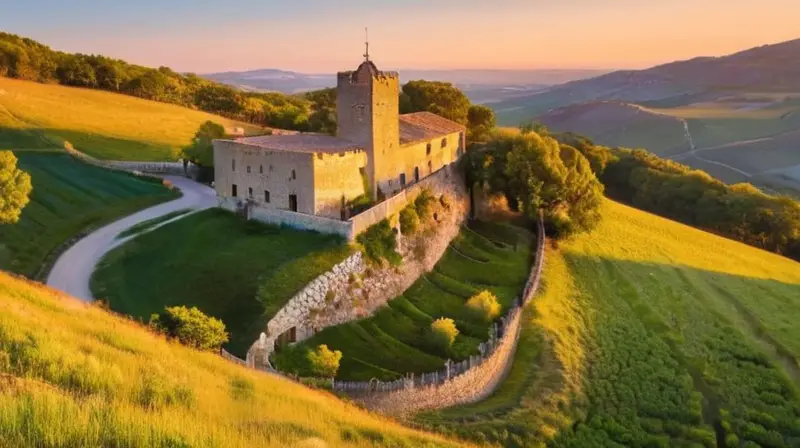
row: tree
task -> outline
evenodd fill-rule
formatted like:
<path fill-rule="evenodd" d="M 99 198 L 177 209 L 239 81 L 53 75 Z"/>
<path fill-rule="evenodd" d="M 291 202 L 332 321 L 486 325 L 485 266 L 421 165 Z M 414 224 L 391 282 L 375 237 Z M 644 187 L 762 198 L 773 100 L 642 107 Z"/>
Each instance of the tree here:
<path fill-rule="evenodd" d="M 482 105 L 471 105 L 468 110 L 468 139 L 471 141 L 484 141 L 489 137 L 490 133 L 496 126 L 496 119 L 494 111 L 489 107 Z"/>
<path fill-rule="evenodd" d="M 401 113 L 407 113 L 424 111 L 431 112 L 464 125 L 468 124 L 468 111 L 471 103 L 464 93 L 450 83 L 433 81 L 418 80 L 409 82 L 402 87 L 402 94 L 400 99 Z"/>
<path fill-rule="evenodd" d="M 307 354 L 307 359 L 309 363 L 312 374 L 319 377 L 330 378 L 335 377 L 338 371 L 342 357 L 342 352 L 338 350 L 330 350 L 327 345 L 323 344 L 318 346 L 315 350 L 310 350 Z"/>
<path fill-rule="evenodd" d="M 443 317 L 436 320 L 431 323 L 431 332 L 434 343 L 446 353 L 451 348 L 459 332 L 453 319 Z"/>
<path fill-rule="evenodd" d="M 480 161 L 472 163 L 472 168 L 478 170 L 475 179 L 485 181 L 493 192 L 505 194 L 510 203 L 532 219 L 536 219 L 541 211 L 547 223 L 559 236 L 566 236 L 577 232 L 589 230 L 599 221 L 603 187 L 593 172 L 587 159 L 574 148 L 560 144 L 554 138 L 530 132 L 524 135 L 513 136 L 500 134 L 493 137 L 487 145 L 488 149 L 478 154 Z"/>
<path fill-rule="evenodd" d="M 206 121 L 199 128 L 194 137 L 192 144 L 182 149 L 182 157 L 186 160 L 198 165 L 205 167 L 213 167 L 214 163 L 213 158 L 213 139 L 220 139 L 225 137 L 225 130 L 223 126 L 211 121 Z"/>
<path fill-rule="evenodd" d="M 17 168 L 17 159 L 11 151 L 0 151 L 0 224 L 12 224 L 17 222 L 20 218 L 22 209 L 27 205 L 32 188 L 30 176 Z"/>
<path fill-rule="evenodd" d="M 310 131 L 325 133 L 332 135 L 336 133 L 337 128 L 336 115 L 336 88 L 329 88 L 310 92 L 305 95 L 305 98 L 311 102 L 311 112 L 308 119 L 308 123 Z"/>
<path fill-rule="evenodd" d="M 150 321 L 150 326 L 157 331 L 179 340 L 182 344 L 202 350 L 219 350 L 224 343 L 228 342 L 229 337 L 224 324 L 221 320 L 208 316 L 195 307 L 175 306 L 177 307 L 166 307 L 163 314 L 152 314 Z"/>
<path fill-rule="evenodd" d="M 94 69 L 83 55 L 77 54 L 75 55 L 64 55 L 64 62 L 60 64 L 57 73 L 60 83 L 67 85 L 87 87 L 93 87 L 97 85 L 96 75 Z"/>
<path fill-rule="evenodd" d="M 501 306 L 498 301 L 497 297 L 488 290 L 484 290 L 473 296 L 466 302 L 466 306 L 469 311 L 476 319 L 489 322 L 499 316 L 501 311 Z"/>

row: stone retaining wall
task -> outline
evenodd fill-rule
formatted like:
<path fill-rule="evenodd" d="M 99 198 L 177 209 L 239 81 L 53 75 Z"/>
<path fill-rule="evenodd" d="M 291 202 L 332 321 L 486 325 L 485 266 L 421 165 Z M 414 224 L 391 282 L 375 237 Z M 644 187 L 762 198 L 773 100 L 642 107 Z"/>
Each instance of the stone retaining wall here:
<path fill-rule="evenodd" d="M 65 142 L 64 147 L 66 152 L 72 156 L 90 164 L 108 169 L 132 172 L 137 172 L 161 174 L 186 175 L 183 164 L 179 162 L 151 162 L 129 161 L 113 161 L 97 159 L 81 152 L 73 147 L 69 142 Z"/>

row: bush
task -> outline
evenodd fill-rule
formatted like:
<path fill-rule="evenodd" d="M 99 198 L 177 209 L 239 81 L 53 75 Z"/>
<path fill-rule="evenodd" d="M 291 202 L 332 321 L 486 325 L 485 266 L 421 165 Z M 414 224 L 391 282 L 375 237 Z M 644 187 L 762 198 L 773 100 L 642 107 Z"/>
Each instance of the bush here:
<path fill-rule="evenodd" d="M 477 319 L 487 322 L 494 320 L 501 313 L 501 306 L 498 301 L 496 296 L 487 290 L 485 290 L 473 296 L 466 302 L 466 306 L 471 314 Z"/>
<path fill-rule="evenodd" d="M 401 210 L 399 219 L 400 223 L 401 231 L 404 235 L 413 235 L 419 230 L 420 226 L 420 218 L 415 209 L 412 206 L 408 206 Z"/>
<path fill-rule="evenodd" d="M 364 232 L 357 237 L 357 242 L 362 245 L 364 254 L 372 261 L 376 263 L 380 263 L 384 260 L 388 261 L 391 265 L 397 266 L 402 262 L 402 258 L 397 251 L 397 241 L 396 236 L 387 219 L 385 219 L 380 222 L 371 226 Z"/>
<path fill-rule="evenodd" d="M 431 219 L 435 213 L 436 199 L 429 190 L 425 189 L 421 193 L 415 200 L 414 207 L 420 219 L 425 221 Z"/>
<path fill-rule="evenodd" d="M 453 319 L 444 317 L 438 319 L 431 323 L 431 331 L 432 337 L 437 346 L 439 346 L 442 350 L 447 351 L 451 348 L 459 332 Z"/>
<path fill-rule="evenodd" d="M 229 337 L 224 324 L 221 320 L 208 316 L 195 307 L 176 306 L 165 308 L 165 313 L 151 315 L 150 326 L 160 332 L 177 339 L 183 344 L 202 350 L 219 350 L 224 343 L 228 342 Z"/>
<path fill-rule="evenodd" d="M 310 369 L 313 374 L 320 377 L 330 378 L 335 377 L 338 371 L 342 357 L 342 352 L 338 350 L 331 351 L 324 343 L 315 349 L 307 353 L 307 358 L 310 365 Z"/>

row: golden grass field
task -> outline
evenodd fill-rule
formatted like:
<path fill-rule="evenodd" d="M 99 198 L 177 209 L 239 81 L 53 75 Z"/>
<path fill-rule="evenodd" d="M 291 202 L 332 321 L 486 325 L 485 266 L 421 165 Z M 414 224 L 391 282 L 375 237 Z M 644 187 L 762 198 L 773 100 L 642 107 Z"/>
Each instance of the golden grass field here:
<path fill-rule="evenodd" d="M 512 370 L 498 391 L 485 402 L 421 416 L 420 421 L 445 432 L 508 446 L 536 446 L 541 443 L 554 443 L 559 446 L 725 446 L 740 446 L 747 441 L 765 446 L 796 446 L 800 441 L 800 327 L 795 323 L 800 315 L 800 263 L 610 201 L 605 202 L 603 223 L 593 231 L 547 249 L 543 290 L 526 310 L 527 318 Z"/>
<path fill-rule="evenodd" d="M 259 127 L 183 107 L 102 91 L 23 81 L 0 77 L 0 149 L 38 149 L 50 147 L 62 147 L 65 140 L 81 151 L 97 158 L 115 160 L 167 161 L 176 159 L 179 148 L 189 144 L 200 125 L 209 119 L 228 128 L 243 127 L 248 134 L 259 133 Z"/>
<path fill-rule="evenodd" d="M 326 393 L 315 391 L 283 379 L 235 365 L 214 354 L 194 351 L 156 336 L 134 323 L 41 286 L 0 272 L 0 444 L 4 447 L 78 447 L 101 446 L 150 447 L 367 447 L 375 446 L 412 447 L 460 446 L 439 437 L 408 429 L 388 420 L 365 412 Z"/>

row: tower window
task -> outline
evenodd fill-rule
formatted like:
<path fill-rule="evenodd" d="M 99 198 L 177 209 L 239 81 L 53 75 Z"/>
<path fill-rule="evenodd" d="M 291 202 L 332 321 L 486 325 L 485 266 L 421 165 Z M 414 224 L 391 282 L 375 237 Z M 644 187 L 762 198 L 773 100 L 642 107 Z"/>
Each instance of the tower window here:
<path fill-rule="evenodd" d="M 431 174 L 432 172 L 432 162 L 430 161 L 427 162 L 428 168 L 428 174 Z"/>
<path fill-rule="evenodd" d="M 253 196 L 253 189 L 254 188 L 250 187 L 248 189 L 248 197 L 252 198 Z"/>
<path fill-rule="evenodd" d="M 232 197 L 237 197 L 238 195 L 237 186 L 236 184 L 232 184 L 231 189 L 231 193 Z"/>
<path fill-rule="evenodd" d="M 296 179 L 296 171 L 293 169 L 291 172 L 291 179 L 294 180 Z"/>
<path fill-rule="evenodd" d="M 441 147 L 444 148 L 447 146 L 447 139 L 445 138 L 444 137 L 441 141 Z"/>
<path fill-rule="evenodd" d="M 432 148 L 432 144 L 430 143 L 428 143 L 426 149 L 426 155 L 430 155 L 431 153 Z"/>
<path fill-rule="evenodd" d="M 260 165 L 259 169 L 259 173 L 262 174 L 263 174 L 264 170 L 263 169 L 263 165 Z"/>
<path fill-rule="evenodd" d="M 406 184 L 406 177 L 405 173 L 401 173 L 399 177 L 400 183 L 403 188 Z"/>
<path fill-rule="evenodd" d="M 267 190 L 265 190 L 264 193 L 264 199 L 265 203 L 270 203 L 270 192 Z"/>
<path fill-rule="evenodd" d="M 231 167 L 232 171 L 235 171 L 236 166 L 235 159 L 232 159 L 231 162 Z"/>
<path fill-rule="evenodd" d="M 246 171 L 248 174 L 251 173 L 251 167 L 249 165 L 246 167 Z"/>
<path fill-rule="evenodd" d="M 414 170 L 414 178 L 415 182 L 418 182 L 420 179 L 420 172 L 419 167 L 415 167 Z"/>

